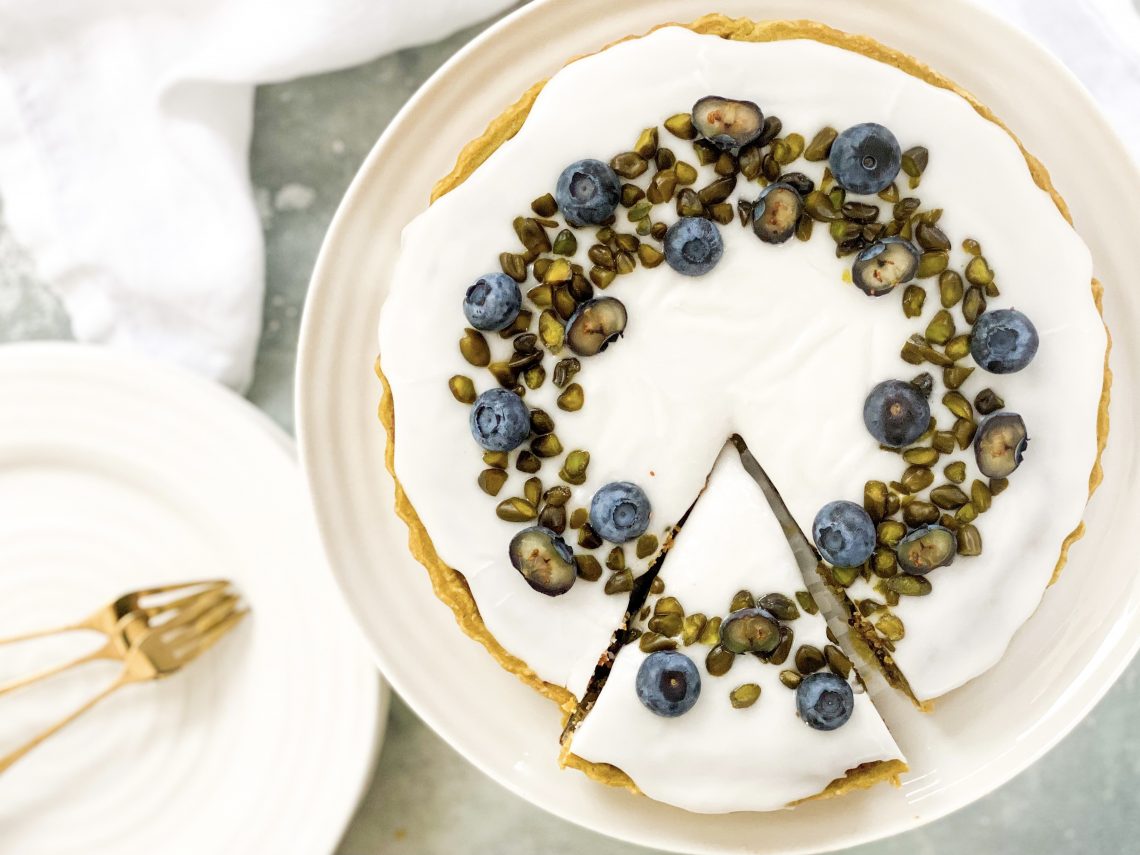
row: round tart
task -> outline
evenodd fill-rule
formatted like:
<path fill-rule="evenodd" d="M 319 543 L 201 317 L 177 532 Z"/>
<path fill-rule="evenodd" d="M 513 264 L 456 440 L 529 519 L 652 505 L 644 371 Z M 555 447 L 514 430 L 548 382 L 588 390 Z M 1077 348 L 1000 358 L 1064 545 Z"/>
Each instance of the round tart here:
<path fill-rule="evenodd" d="M 690 685 L 706 666 L 660 628 L 674 628 L 676 601 L 686 616 L 740 590 L 787 595 L 787 543 L 763 507 L 749 501 L 757 552 L 774 557 L 746 585 L 733 570 L 693 570 L 728 534 L 712 525 L 684 527 L 729 436 L 742 436 L 821 555 L 819 577 L 838 594 L 865 653 L 921 707 L 991 667 L 1036 606 L 1076 537 L 1107 433 L 1106 339 L 1089 255 L 1041 167 L 987 110 L 933 71 L 876 43 L 807 22 L 755 23 L 710 15 L 686 27 L 668 26 L 572 63 L 511 108 L 463 152 L 429 208 L 408 226 L 379 333 L 389 460 L 414 551 L 465 630 L 526 681 L 573 712 L 574 753 L 646 792 L 693 810 L 766 809 L 810 796 L 857 768 L 865 781 L 894 775 L 900 756 L 855 678 L 810 680 L 812 693 L 767 687 L 770 662 L 749 679 L 694 700 Z M 800 771 L 790 756 L 768 798 L 742 804 L 724 789 L 685 796 L 652 764 L 653 743 L 615 739 L 610 710 L 639 709 L 676 746 L 707 726 L 710 702 L 739 716 L 774 716 L 770 729 L 828 746 Z M 782 623 L 766 614 L 725 612 L 723 625 L 744 656 L 765 656 Z M 688 604 L 671 591 L 673 545 L 686 556 L 676 578 L 692 591 Z M 838 712 L 842 723 L 827 731 L 804 721 Z M 635 633 L 645 666 L 618 645 Z M 651 631 L 662 649 L 641 649 Z"/>

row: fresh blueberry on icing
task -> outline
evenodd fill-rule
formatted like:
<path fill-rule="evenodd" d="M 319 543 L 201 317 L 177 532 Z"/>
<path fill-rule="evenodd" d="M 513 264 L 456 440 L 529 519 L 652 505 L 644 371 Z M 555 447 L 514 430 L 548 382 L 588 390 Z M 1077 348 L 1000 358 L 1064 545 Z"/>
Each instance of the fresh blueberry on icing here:
<path fill-rule="evenodd" d="M 693 125 L 701 135 L 719 148 L 730 150 L 746 145 L 761 134 L 764 124 L 764 118 L 761 109 L 753 102 L 706 95 L 694 104 L 691 114 Z"/>
<path fill-rule="evenodd" d="M 683 653 L 674 650 L 654 652 L 648 655 L 640 665 L 635 684 L 637 696 L 644 706 L 655 714 L 666 717 L 676 717 L 688 712 L 699 699 L 701 688 L 701 678 L 699 670 L 692 660 Z"/>
<path fill-rule="evenodd" d="M 591 224 L 600 224 L 613 214 L 620 200 L 621 186 L 619 177 L 609 165 L 596 159 L 585 159 L 574 163 L 564 169 L 556 184 L 555 197 L 558 207 L 569 224 L 576 227 Z"/>
<path fill-rule="evenodd" d="M 1020 371 L 1032 361 L 1039 347 L 1039 338 L 1036 328 L 1026 315 L 1014 309 L 999 309 L 986 312 L 976 319 L 971 338 L 971 354 L 980 367 L 991 373 L 1006 374 Z"/>
<path fill-rule="evenodd" d="M 927 398 L 912 383 L 899 380 L 889 380 L 878 383 L 866 398 L 863 410 L 864 423 L 871 435 L 881 444 L 895 448 L 903 447 L 914 442 L 927 430 L 931 413 Z"/>
<path fill-rule="evenodd" d="M 572 550 L 556 532 L 541 526 L 532 526 L 522 530 L 513 537 L 509 545 L 509 555 L 512 565 L 535 591 L 550 596 L 558 596 L 569 590 L 575 582 L 577 575 Z"/>
<path fill-rule="evenodd" d="M 796 703 L 798 712 L 803 721 L 813 728 L 822 731 L 832 731 L 844 725 L 850 718 L 854 710 L 854 693 L 847 681 L 835 674 L 828 672 L 817 672 L 804 677 L 796 689 Z"/>
<path fill-rule="evenodd" d="M 876 530 L 873 522 L 862 506 L 849 501 L 840 500 L 828 503 L 818 512 L 813 524 L 813 539 L 823 558 L 833 565 L 839 567 L 854 567 L 862 565 L 872 554 L 876 541 Z"/>
<path fill-rule="evenodd" d="M 493 388 L 480 394 L 472 406 L 469 421 L 471 433 L 477 442 L 487 451 L 509 451 L 519 446 L 530 434 L 530 412 L 520 397 L 512 391 L 502 388 Z"/>
<path fill-rule="evenodd" d="M 900 540 L 896 547 L 896 553 L 899 565 L 906 573 L 914 575 L 924 575 L 932 570 L 952 563 L 957 552 L 957 538 L 953 532 L 941 525 L 930 525 L 918 529 L 908 534 Z"/>
<path fill-rule="evenodd" d="M 849 192 L 860 194 L 873 194 L 885 189 L 893 183 L 901 166 L 901 149 L 897 140 L 891 131 L 877 123 L 861 123 L 848 128 L 838 135 L 832 146 L 829 158 L 830 169 L 838 184 Z"/>
<path fill-rule="evenodd" d="M 980 425 L 974 439 L 975 458 L 980 471 L 989 478 L 1006 478 L 1016 470 L 1020 464 L 1029 441 L 1024 421 L 1019 414 L 1008 411 L 999 411 L 988 416 Z"/>
<path fill-rule="evenodd" d="M 882 296 L 892 291 L 896 286 L 911 280 L 917 271 L 920 254 L 910 241 L 900 237 L 892 236 L 877 241 L 858 253 L 853 263 L 852 278 L 855 285 L 870 296 Z"/>
<path fill-rule="evenodd" d="M 699 217 L 683 217 L 668 228 L 664 240 L 666 260 L 670 267 L 683 275 L 698 276 L 706 274 L 716 266 L 723 254 L 723 241 L 717 227 L 712 221 Z"/>
<path fill-rule="evenodd" d="M 774 244 L 783 243 L 792 237 L 803 210 L 803 202 L 799 193 L 788 182 L 776 182 L 765 188 L 752 208 L 752 224 L 754 233 L 764 242 Z"/>
<path fill-rule="evenodd" d="M 600 488 L 592 499 L 589 512 L 589 523 L 596 533 L 610 542 L 621 543 L 636 539 L 646 531 L 651 511 L 649 499 L 641 488 L 629 482 L 612 482 Z"/>
<path fill-rule="evenodd" d="M 489 331 L 500 330 L 510 325 L 515 319 L 520 311 L 522 299 L 520 290 L 516 281 L 503 272 L 496 272 L 480 277 L 466 292 L 463 304 L 464 313 L 472 327 L 478 330 Z"/>

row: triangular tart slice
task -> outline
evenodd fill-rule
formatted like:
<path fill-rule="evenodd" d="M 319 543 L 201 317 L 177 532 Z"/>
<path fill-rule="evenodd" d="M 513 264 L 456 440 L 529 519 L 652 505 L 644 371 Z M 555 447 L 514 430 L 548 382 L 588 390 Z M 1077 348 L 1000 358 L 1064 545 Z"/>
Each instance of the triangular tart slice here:
<path fill-rule="evenodd" d="M 665 590 L 652 595 L 634 617 L 628 642 L 618 651 L 608 678 L 594 701 L 564 738 L 563 762 L 601 780 L 634 789 L 657 800 L 699 813 L 776 810 L 818 796 L 829 796 L 897 779 L 906 768 L 902 755 L 845 656 L 830 639 L 825 621 L 808 594 L 787 540 L 758 486 L 746 473 L 735 450 L 727 445 L 660 570 Z"/>

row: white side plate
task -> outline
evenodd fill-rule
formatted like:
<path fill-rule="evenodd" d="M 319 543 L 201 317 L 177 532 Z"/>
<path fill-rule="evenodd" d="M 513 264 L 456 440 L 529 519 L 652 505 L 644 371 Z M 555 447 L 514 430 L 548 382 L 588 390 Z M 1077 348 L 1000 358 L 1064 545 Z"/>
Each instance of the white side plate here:
<path fill-rule="evenodd" d="M 0 853 L 7 855 L 181 855 L 265 853 L 307 855 L 333 853 L 370 773 L 388 697 L 350 619 L 329 584 L 290 440 L 266 417 L 233 393 L 185 373 L 95 348 L 62 343 L 0 346 L 0 636 L 69 623 L 127 590 L 215 576 L 234 580 L 252 608 L 248 618 L 199 661 L 166 681 L 124 688 L 0 776 Z M 118 669 L 102 662 L 0 699 L 0 755 L 53 722 L 114 679 Z M 100 637 L 85 633 L 0 647 L 0 682 L 91 648 Z"/>

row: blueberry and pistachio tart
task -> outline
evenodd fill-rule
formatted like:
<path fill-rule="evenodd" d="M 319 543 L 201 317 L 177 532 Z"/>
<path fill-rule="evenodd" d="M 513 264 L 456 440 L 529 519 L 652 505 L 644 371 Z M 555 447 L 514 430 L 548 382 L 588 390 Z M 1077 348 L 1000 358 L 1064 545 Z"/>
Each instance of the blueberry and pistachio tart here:
<path fill-rule="evenodd" d="M 752 22 L 709 15 L 686 27 L 666 27 L 580 60 L 529 92 L 463 152 L 429 208 L 407 228 L 381 324 L 388 458 L 414 554 L 427 566 L 437 593 L 501 664 L 576 714 L 565 761 L 654 795 L 635 757 L 606 759 L 631 729 L 598 713 L 623 696 L 669 740 L 712 715 L 777 715 L 798 733 L 853 745 L 873 730 L 875 750 L 821 783 L 820 791 L 839 791 L 901 757 L 861 690 L 849 645 L 799 638 L 812 583 L 838 593 L 853 638 L 920 707 L 992 666 L 1059 569 L 1076 537 L 1107 432 L 1107 342 L 1089 258 L 1045 172 L 983 105 L 933 71 L 879 44 L 808 22 Z M 699 501 L 727 437 L 744 436 L 821 558 L 814 578 L 757 591 L 745 584 L 721 606 L 679 595 L 674 549 L 714 552 L 717 535 L 694 535 L 679 524 Z M 663 87 L 631 83 L 639 98 L 596 98 L 631 68 L 675 67 L 678 56 L 692 63 Z M 700 811 L 736 804 L 729 794 L 682 794 L 662 784 L 661 798 Z M 805 71 L 795 87 L 782 87 L 765 71 L 790 61 Z M 837 79 L 893 97 L 851 101 L 832 84 Z M 584 762 L 580 746 L 605 727 L 618 735 Z M 619 689 L 634 652 L 654 665 Z M 756 549 L 788 548 L 777 526 Z M 950 630 L 965 639 L 949 657 L 943 641 Z M 785 792 L 785 804 L 813 795 Z"/>

